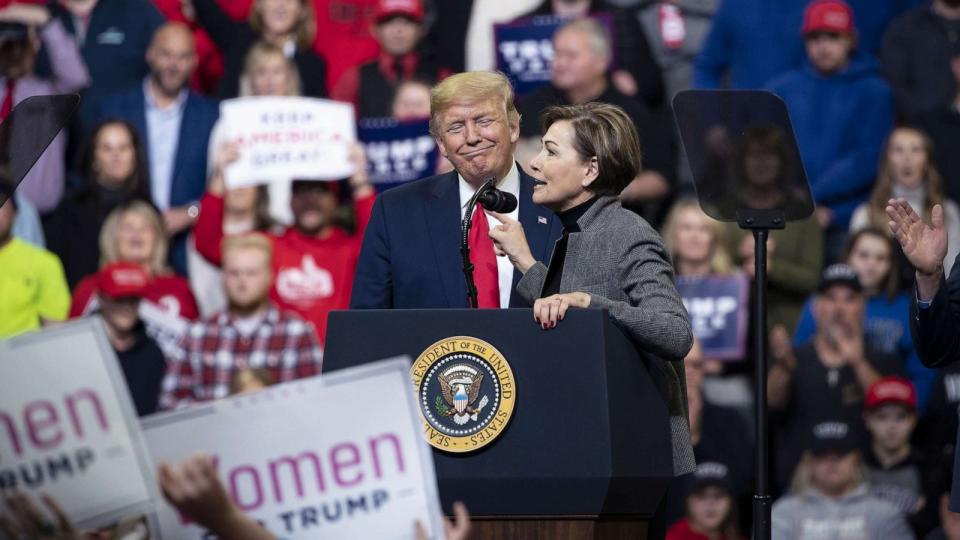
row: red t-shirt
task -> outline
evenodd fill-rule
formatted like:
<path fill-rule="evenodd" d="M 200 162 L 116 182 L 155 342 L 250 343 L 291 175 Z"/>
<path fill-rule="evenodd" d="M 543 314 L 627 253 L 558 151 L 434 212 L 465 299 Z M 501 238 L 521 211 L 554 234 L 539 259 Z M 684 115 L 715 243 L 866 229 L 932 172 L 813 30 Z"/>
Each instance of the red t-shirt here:
<path fill-rule="evenodd" d="M 189 320 L 196 320 L 199 315 L 198 307 L 186 279 L 174 274 L 153 277 L 144 298 L 152 302 L 168 313 Z M 84 278 L 78 283 L 73 292 L 70 313 L 71 318 L 79 317 L 90 313 L 96 310 L 98 306 L 96 291 L 96 275 L 91 275 Z"/>
<path fill-rule="evenodd" d="M 331 310 L 348 309 L 353 280 L 365 228 L 372 212 L 375 194 L 355 200 L 356 232 L 351 235 L 338 228 L 331 228 L 325 238 L 309 237 L 290 227 L 279 235 L 269 235 L 273 243 L 273 258 L 272 265 L 275 277 L 271 297 L 280 307 L 294 312 L 314 325 L 321 343 L 325 342 L 327 316 Z M 198 251 L 213 264 L 221 265 L 220 245 L 224 236 L 222 232 L 223 198 L 207 193 L 201 201 L 201 211 L 194 229 L 195 243 Z"/>
<path fill-rule="evenodd" d="M 672 526 L 666 533 L 665 540 L 711 540 L 708 536 L 692 530 L 687 519 L 683 518 Z M 726 537 L 722 536 L 717 540 L 726 540 Z"/>

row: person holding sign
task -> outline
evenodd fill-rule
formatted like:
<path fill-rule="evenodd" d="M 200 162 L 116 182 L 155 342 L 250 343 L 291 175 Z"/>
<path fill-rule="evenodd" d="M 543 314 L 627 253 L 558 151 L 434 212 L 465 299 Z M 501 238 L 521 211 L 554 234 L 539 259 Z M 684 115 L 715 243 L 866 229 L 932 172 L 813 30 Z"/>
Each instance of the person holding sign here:
<path fill-rule="evenodd" d="M 351 153 L 356 172 L 349 180 L 355 203 L 356 230 L 352 235 L 335 224 L 335 217 L 338 206 L 339 182 L 297 181 L 292 183 L 290 205 L 294 218 L 293 226 L 269 235 L 272 243 L 274 280 L 271 297 L 281 308 L 291 310 L 312 323 L 321 342 L 325 339 L 327 317 L 330 310 L 347 308 L 362 236 L 374 202 L 374 191 L 367 180 L 365 158 L 361 149 L 356 145 Z M 239 158 L 237 147 L 231 143 L 222 144 L 215 161 L 215 168 L 207 194 L 202 201 L 202 207 L 195 231 L 196 248 L 205 258 L 215 264 L 221 264 L 220 244 L 223 240 L 224 191 L 223 168 Z"/>
<path fill-rule="evenodd" d="M 526 226 L 505 216 L 496 216 L 503 223 L 489 231 L 499 253 L 504 253 L 523 276 L 515 290 L 533 306 L 534 319 L 545 329 L 557 327 L 570 307 L 607 309 L 611 317 L 644 352 L 657 357 L 665 372 L 663 394 L 671 397 L 669 404 L 674 475 L 682 475 L 695 469 L 685 398 L 686 393 L 682 362 L 694 342 L 690 324 L 674 284 L 672 267 L 661 238 L 645 220 L 621 206 L 617 196 L 633 179 L 640 169 L 640 141 L 630 118 L 620 107 L 600 103 L 548 108 L 543 119 L 544 134 L 542 151 L 529 163 L 537 177 L 533 200 L 557 211 L 565 229 L 547 266 L 534 258 L 525 237 Z"/>
<path fill-rule="evenodd" d="M 550 210 L 533 202 L 534 179 L 523 172 L 514 161 L 520 118 L 515 106 L 510 82 L 503 74 L 491 72 L 469 72 L 451 76 L 436 86 L 431 92 L 431 131 L 443 156 L 453 164 L 455 171 L 423 179 L 383 192 L 374 205 L 359 259 L 350 306 L 361 309 L 401 309 L 466 308 L 468 300 L 460 253 L 460 224 L 468 201 L 485 182 L 494 177 L 499 189 L 517 197 L 519 207 L 510 214 L 526 226 L 533 254 L 544 260 L 559 234 L 560 223 Z M 471 258 L 476 266 L 475 275 L 480 307 L 501 308 L 526 306 L 527 301 L 511 293 L 520 276 L 506 256 L 496 256 L 493 245 L 482 232 L 499 223 L 499 218 L 483 210 L 472 213 Z"/>
<path fill-rule="evenodd" d="M 226 238 L 223 249 L 224 283 L 229 303 L 228 309 L 205 320 L 191 325 L 168 360 L 168 369 L 163 382 L 160 403 L 161 409 L 173 409 L 195 402 L 222 398 L 230 394 L 230 383 L 237 372 L 247 368 L 267 368 L 273 380 L 283 382 L 315 375 L 321 371 L 322 351 L 311 324 L 293 313 L 281 310 L 270 298 L 273 253 L 276 242 L 261 234 L 251 233 Z M 207 362 L 207 358 L 217 358 L 218 362 Z"/>

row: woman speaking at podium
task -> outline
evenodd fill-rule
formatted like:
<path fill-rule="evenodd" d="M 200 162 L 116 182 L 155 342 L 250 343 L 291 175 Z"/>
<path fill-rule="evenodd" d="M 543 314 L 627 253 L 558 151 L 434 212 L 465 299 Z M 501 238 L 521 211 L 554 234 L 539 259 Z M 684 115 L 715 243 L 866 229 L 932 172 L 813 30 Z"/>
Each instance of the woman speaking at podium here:
<path fill-rule="evenodd" d="M 638 135 L 632 122 L 621 108 L 605 103 L 547 108 L 543 116 L 542 148 L 529 164 L 535 179 L 533 201 L 556 211 L 565 229 L 556 244 L 548 267 L 533 258 L 520 223 L 498 214 L 501 224 L 489 232 L 499 255 L 506 254 L 523 276 L 515 290 L 533 305 L 534 318 L 545 330 L 558 326 L 569 308 L 605 308 L 613 319 L 643 351 L 662 359 L 665 377 L 653 377 L 669 387 L 660 389 L 668 396 L 675 476 L 693 471 L 695 467 L 687 418 L 683 361 L 693 342 L 688 316 L 674 285 L 672 267 L 661 237 L 645 220 L 621 206 L 617 196 L 640 172 L 640 151 Z"/>

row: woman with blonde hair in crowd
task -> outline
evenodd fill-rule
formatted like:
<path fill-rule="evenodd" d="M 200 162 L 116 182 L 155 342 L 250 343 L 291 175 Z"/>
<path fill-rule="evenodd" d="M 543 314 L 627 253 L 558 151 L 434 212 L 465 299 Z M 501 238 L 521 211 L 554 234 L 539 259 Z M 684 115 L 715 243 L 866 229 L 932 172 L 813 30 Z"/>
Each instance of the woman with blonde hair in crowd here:
<path fill-rule="evenodd" d="M 127 262 L 141 265 L 147 272 L 151 279 L 145 298 L 162 308 L 168 314 L 188 319 L 195 319 L 198 315 L 197 306 L 187 280 L 173 272 L 167 264 L 168 241 L 161 216 L 150 203 L 140 200 L 133 200 L 119 206 L 108 215 L 100 232 L 99 239 L 101 268 L 117 262 Z M 97 283 L 96 274 L 91 274 L 82 279 L 74 289 L 70 314 L 71 318 L 95 312 L 97 308 Z"/>
<path fill-rule="evenodd" d="M 876 183 L 868 201 L 860 205 L 853 213 L 850 224 L 850 231 L 854 232 L 868 225 L 889 232 L 889 218 L 884 210 L 892 198 L 903 198 L 926 222 L 930 222 L 932 209 L 937 203 L 944 207 L 944 221 L 948 234 L 948 246 L 947 255 L 943 262 L 945 275 L 949 275 L 955 259 L 960 251 L 960 207 L 946 196 L 942 177 L 935 167 L 933 161 L 933 142 L 924 132 L 911 127 L 898 127 L 890 134 L 883 151 Z M 910 288 L 913 279 L 914 269 L 901 255 L 899 261 L 899 273 L 902 288 Z"/>
<path fill-rule="evenodd" d="M 225 99 L 243 95 L 241 82 L 243 73 L 248 72 L 250 52 L 258 42 L 270 44 L 283 54 L 290 62 L 302 81 L 303 94 L 310 97 L 324 97 L 328 96 L 326 75 L 327 71 L 326 61 L 311 48 L 317 28 L 311 0 L 255 0 L 247 22 L 233 21 L 214 0 L 190 0 L 194 7 L 197 21 L 208 33 L 224 55 L 224 74 L 217 93 L 220 98 Z"/>
<path fill-rule="evenodd" d="M 670 210 L 665 220 L 663 230 L 664 241 L 674 265 L 675 277 L 679 280 L 711 277 L 736 276 L 746 281 L 746 277 L 733 263 L 725 248 L 727 232 L 723 224 L 704 213 L 695 199 L 685 198 L 677 201 Z M 728 363 L 706 357 L 703 362 L 704 372 L 709 375 L 703 382 L 703 392 L 707 400 L 714 404 L 736 408 L 747 420 L 752 416 L 752 406 L 749 374 L 749 366 L 742 362 Z M 741 311 L 749 308 L 745 305 L 740 305 Z M 697 328 L 694 324 L 695 336 Z"/>
<path fill-rule="evenodd" d="M 716 274 L 727 274 L 733 271 L 732 261 L 723 248 L 726 233 L 721 223 L 709 217 L 701 210 L 697 201 L 690 198 L 678 200 L 672 207 L 665 220 L 663 230 L 664 242 L 673 261 L 676 277 L 703 277 Z"/>
<path fill-rule="evenodd" d="M 872 540 L 906 540 L 915 538 L 902 513 L 891 504 L 871 494 L 865 477 L 857 434 L 863 430 L 842 422 L 826 421 L 812 426 L 802 459 L 796 469 L 790 493 L 777 501 L 772 508 L 772 539 L 785 540 L 811 538 L 868 538 Z"/>

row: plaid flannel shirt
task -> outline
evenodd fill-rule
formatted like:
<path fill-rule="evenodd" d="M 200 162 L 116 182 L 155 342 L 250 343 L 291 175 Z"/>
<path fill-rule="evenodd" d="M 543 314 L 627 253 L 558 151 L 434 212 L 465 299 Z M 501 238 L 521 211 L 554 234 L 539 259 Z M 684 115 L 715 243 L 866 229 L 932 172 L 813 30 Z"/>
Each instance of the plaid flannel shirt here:
<path fill-rule="evenodd" d="M 323 354 L 313 326 L 293 313 L 282 312 L 272 303 L 263 320 L 251 335 L 243 336 L 234 325 L 234 317 L 226 311 L 216 314 L 206 320 L 192 323 L 168 358 L 167 372 L 162 384 L 160 407 L 165 410 L 183 407 L 195 402 L 219 399 L 228 396 L 231 380 L 238 371 L 249 368 L 267 368 L 276 382 L 283 382 L 320 374 Z"/>

